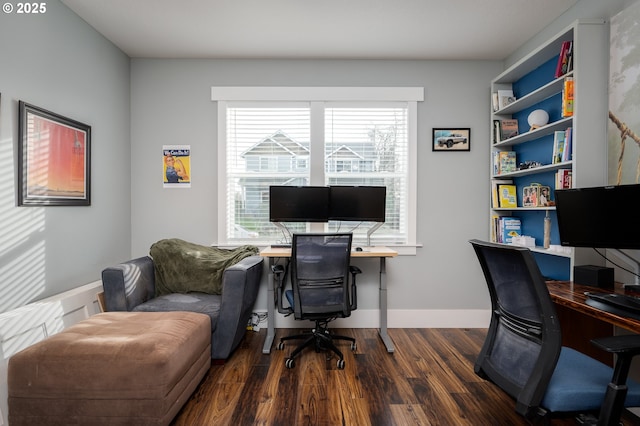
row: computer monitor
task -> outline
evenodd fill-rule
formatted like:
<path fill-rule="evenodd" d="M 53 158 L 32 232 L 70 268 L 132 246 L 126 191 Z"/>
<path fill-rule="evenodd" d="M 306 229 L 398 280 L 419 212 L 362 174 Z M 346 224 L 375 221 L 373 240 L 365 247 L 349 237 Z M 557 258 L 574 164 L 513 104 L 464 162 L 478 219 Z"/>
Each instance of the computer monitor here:
<path fill-rule="evenodd" d="M 329 220 L 355 221 L 364 221 L 385 222 L 386 202 L 386 187 L 382 186 L 330 186 L 330 201 Z"/>
<path fill-rule="evenodd" d="M 329 187 L 311 186 L 270 186 L 269 197 L 269 217 L 271 222 L 327 222 L 329 213 Z"/>
<path fill-rule="evenodd" d="M 621 249 L 640 249 L 640 226 L 638 222 L 638 212 L 636 204 L 640 198 L 640 184 L 629 185 L 609 186 L 555 190 L 556 212 L 561 246 L 600 248 Z"/>

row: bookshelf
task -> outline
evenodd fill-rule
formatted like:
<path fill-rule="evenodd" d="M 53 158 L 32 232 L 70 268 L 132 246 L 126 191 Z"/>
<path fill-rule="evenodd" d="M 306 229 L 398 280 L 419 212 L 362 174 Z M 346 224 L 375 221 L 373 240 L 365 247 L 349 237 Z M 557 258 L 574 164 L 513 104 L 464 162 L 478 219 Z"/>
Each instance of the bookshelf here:
<path fill-rule="evenodd" d="M 560 170 L 570 170 L 572 178 L 572 187 L 602 186 L 606 181 L 606 134 L 608 105 L 607 98 L 609 50 L 608 27 L 604 20 L 578 20 L 533 50 L 491 81 L 491 94 L 504 90 L 512 90 L 515 101 L 497 110 L 491 105 L 490 187 L 496 182 L 504 181 L 516 185 L 517 208 L 505 208 L 494 205 L 492 195 L 490 199 L 490 233 L 492 240 L 495 234 L 495 217 L 517 217 L 521 220 L 522 234 L 535 238 L 535 245 L 532 249 L 544 276 L 555 279 L 568 280 L 573 278 L 573 266 L 577 264 L 600 264 L 590 252 L 582 249 L 561 248 L 554 206 L 523 207 L 523 188 L 537 184 L 555 189 L 556 174 Z M 565 131 L 571 127 L 572 144 L 570 155 L 559 163 L 553 163 L 554 137 L 558 131 Z M 566 41 L 572 41 L 573 67 L 560 77 L 554 77 L 562 45 Z M 503 140 L 495 140 L 495 120 L 517 119 L 519 135 Z M 565 77 L 573 77 L 574 91 L 573 116 L 562 117 L 562 95 Z M 498 151 L 514 151 L 516 155 L 516 170 L 497 174 L 494 162 Z M 530 113 L 537 109 L 544 109 L 550 117 L 547 124 L 531 130 L 527 120 Z M 548 215 L 551 219 L 551 248 L 544 248 L 544 218 Z M 535 167 L 519 169 L 521 163 L 535 163 Z"/>

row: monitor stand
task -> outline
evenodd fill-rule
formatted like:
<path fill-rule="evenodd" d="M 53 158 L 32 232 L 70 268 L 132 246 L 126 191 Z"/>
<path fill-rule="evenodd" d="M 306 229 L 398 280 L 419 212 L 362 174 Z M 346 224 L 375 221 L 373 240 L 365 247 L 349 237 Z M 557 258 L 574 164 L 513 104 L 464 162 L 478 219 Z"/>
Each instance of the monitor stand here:
<path fill-rule="evenodd" d="M 640 285 L 640 262 L 626 253 L 619 249 L 607 249 L 607 251 L 611 251 L 614 255 L 620 258 L 629 264 L 633 266 L 633 270 L 635 274 L 633 285 Z"/>
<path fill-rule="evenodd" d="M 367 247 L 371 247 L 371 235 L 385 223 L 383 222 L 377 222 L 375 225 L 370 228 L 369 229 L 367 232 Z"/>

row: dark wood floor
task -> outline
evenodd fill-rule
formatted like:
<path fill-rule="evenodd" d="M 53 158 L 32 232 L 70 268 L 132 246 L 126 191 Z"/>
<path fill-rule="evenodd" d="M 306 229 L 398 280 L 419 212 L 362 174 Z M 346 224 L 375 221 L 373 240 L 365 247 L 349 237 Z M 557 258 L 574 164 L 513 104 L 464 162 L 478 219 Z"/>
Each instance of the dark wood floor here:
<path fill-rule="evenodd" d="M 173 426 L 222 425 L 358 425 L 474 425 L 525 425 L 530 424 L 515 413 L 513 401 L 498 389 L 474 375 L 473 364 L 487 331 L 478 329 L 390 329 L 389 333 L 396 346 L 396 352 L 389 355 L 374 329 L 344 329 L 335 331 L 357 338 L 357 350 L 352 353 L 347 342 L 338 344 L 345 354 L 345 370 L 336 369 L 336 358 L 326 360 L 326 354 L 308 350 L 299 356 L 293 369 L 285 369 L 285 359 L 296 343 L 288 343 L 284 350 L 273 349 L 270 355 L 261 354 L 266 329 L 257 333 L 249 331 L 239 348 L 225 364 L 212 366 L 195 393 L 174 420 Z M 554 420 L 553 425 L 575 425 L 574 419 Z M 300 330 L 278 330 L 277 338 Z"/>

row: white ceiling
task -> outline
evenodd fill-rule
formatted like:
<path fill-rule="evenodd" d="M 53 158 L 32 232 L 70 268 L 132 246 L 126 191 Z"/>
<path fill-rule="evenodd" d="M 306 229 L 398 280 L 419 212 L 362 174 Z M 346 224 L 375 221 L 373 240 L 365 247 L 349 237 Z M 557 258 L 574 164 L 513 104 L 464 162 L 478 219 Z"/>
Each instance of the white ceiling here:
<path fill-rule="evenodd" d="M 72 10 L 131 57 L 158 58 L 279 58 L 386 59 L 504 59 L 579 0 L 61 0 Z"/>

